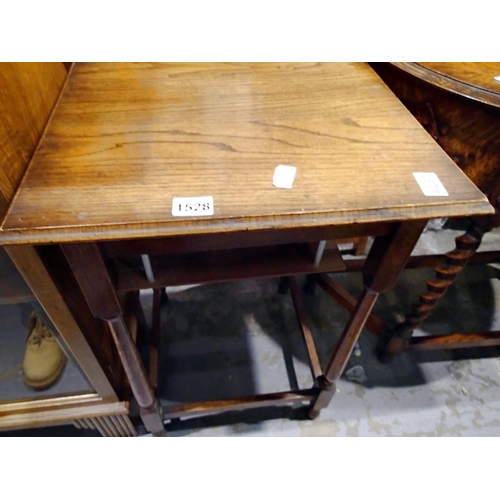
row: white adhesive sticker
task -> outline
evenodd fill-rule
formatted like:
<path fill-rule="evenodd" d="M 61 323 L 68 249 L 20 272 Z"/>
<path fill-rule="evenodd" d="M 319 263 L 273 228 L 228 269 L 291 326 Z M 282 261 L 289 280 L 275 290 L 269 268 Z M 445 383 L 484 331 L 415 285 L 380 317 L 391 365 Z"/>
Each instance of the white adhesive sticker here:
<path fill-rule="evenodd" d="M 414 177 L 422 191 L 425 196 L 449 196 L 449 195 L 439 178 L 435 173 L 431 172 L 413 172 Z"/>
<path fill-rule="evenodd" d="M 214 202 L 212 196 L 206 196 L 202 197 L 179 197 L 173 198 L 172 205 L 172 216 L 208 216 L 214 214 Z"/>
<path fill-rule="evenodd" d="M 276 187 L 286 189 L 291 189 L 294 181 L 297 169 L 293 166 L 282 165 L 278 165 L 275 169 L 273 177 L 273 185 Z"/>
<path fill-rule="evenodd" d="M 495 76 L 494 79 L 495 81 L 500 82 L 500 74 L 499 76 Z"/>

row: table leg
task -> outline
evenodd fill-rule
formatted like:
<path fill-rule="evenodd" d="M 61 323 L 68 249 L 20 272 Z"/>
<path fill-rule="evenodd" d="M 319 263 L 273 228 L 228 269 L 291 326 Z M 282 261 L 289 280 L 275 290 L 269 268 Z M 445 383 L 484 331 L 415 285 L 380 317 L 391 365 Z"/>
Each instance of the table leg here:
<path fill-rule="evenodd" d="M 336 391 L 336 381 L 340 378 L 355 345 L 379 294 L 393 287 L 397 279 L 404 268 L 416 243 L 426 225 L 426 221 L 412 221 L 398 224 L 391 234 L 377 237 L 374 242 L 366 261 L 363 271 L 363 276 L 365 288 L 361 295 L 346 327 L 329 361 L 323 376 L 319 381 L 319 394 L 311 406 L 309 413 L 310 418 L 316 418 L 322 409 L 328 406 Z"/>
<path fill-rule="evenodd" d="M 160 406 L 149 383 L 142 361 L 123 317 L 123 313 L 99 248 L 96 244 L 92 243 L 62 244 L 63 251 L 94 316 L 107 322 L 110 329 L 134 396 L 140 408 L 141 417 L 147 430 L 158 436 L 165 435 Z"/>
<path fill-rule="evenodd" d="M 392 329 L 387 336 L 386 344 L 379 352 L 380 361 L 387 364 L 391 362 L 395 356 L 399 355 L 406 350 L 410 343 L 414 330 L 418 328 L 436 306 L 438 301 L 445 295 L 448 289 L 453 283 L 456 277 L 466 266 L 468 261 L 477 251 L 485 233 L 500 225 L 500 199 L 496 198 L 492 203 L 496 209 L 495 215 L 472 218 L 472 223 L 466 233 L 456 238 L 456 248 L 446 254 L 446 263 L 435 267 L 435 279 L 427 281 L 427 291 L 419 294 L 419 303 L 412 306 L 412 310 L 406 315 L 405 320 Z"/>

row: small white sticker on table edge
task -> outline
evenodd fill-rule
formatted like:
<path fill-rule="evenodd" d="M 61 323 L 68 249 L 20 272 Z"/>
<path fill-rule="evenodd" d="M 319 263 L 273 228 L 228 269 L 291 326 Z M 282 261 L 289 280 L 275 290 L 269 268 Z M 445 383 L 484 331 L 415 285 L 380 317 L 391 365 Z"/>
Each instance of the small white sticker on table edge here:
<path fill-rule="evenodd" d="M 286 189 L 292 189 L 293 184 L 296 174 L 297 168 L 293 166 L 283 165 L 278 165 L 275 169 L 273 176 L 273 185 L 276 187 Z"/>
<path fill-rule="evenodd" d="M 214 202 L 212 196 L 205 196 L 201 197 L 174 197 L 172 200 L 172 216 L 184 216 L 188 217 L 193 216 L 209 216 L 214 214 Z M 190 204 L 194 209 L 189 211 L 184 211 L 183 208 L 185 208 Z M 203 210 L 204 205 L 206 208 Z"/>
<path fill-rule="evenodd" d="M 437 175 L 433 172 L 412 172 L 415 179 L 422 191 L 425 196 L 449 196 L 449 194 Z"/>

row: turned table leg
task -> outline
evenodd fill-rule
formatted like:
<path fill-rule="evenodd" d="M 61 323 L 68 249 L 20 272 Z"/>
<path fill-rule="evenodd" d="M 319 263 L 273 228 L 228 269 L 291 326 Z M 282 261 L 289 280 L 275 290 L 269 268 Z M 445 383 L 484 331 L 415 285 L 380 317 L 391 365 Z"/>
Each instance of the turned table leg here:
<path fill-rule="evenodd" d="M 500 222 L 499 199 L 495 202 L 496 214 L 492 216 L 473 218 L 470 227 L 466 233 L 456 238 L 456 248 L 446 254 L 446 262 L 435 268 L 435 278 L 426 282 L 427 290 L 419 294 L 419 303 L 412 306 L 412 310 L 405 316 L 405 320 L 394 327 L 386 337 L 386 343 L 379 353 L 379 359 L 384 363 L 390 363 L 396 355 L 399 355 L 406 350 L 410 343 L 414 330 L 418 328 L 436 306 L 438 301 L 445 295 L 448 289 L 453 283 L 456 277 L 466 266 L 468 261 L 477 251 L 486 232 L 498 226 Z"/>
<path fill-rule="evenodd" d="M 416 243 L 425 226 L 426 221 L 414 221 L 399 224 L 390 235 L 376 237 L 366 261 L 363 271 L 363 276 L 365 288 L 329 361 L 323 376 L 319 381 L 319 394 L 311 406 L 309 413 L 310 418 L 316 418 L 319 414 L 320 410 L 328 406 L 336 391 L 336 381 L 340 378 L 351 355 L 353 349 L 372 309 L 375 304 L 379 294 L 393 287 L 405 266 Z"/>
<path fill-rule="evenodd" d="M 98 246 L 94 243 L 62 244 L 64 253 L 94 316 L 107 322 L 110 329 L 134 396 L 140 408 L 141 417 L 147 430 L 157 437 L 165 434 L 161 412 L 161 407 L 155 397 L 147 377 L 142 361 L 123 317 L 123 313 Z"/>

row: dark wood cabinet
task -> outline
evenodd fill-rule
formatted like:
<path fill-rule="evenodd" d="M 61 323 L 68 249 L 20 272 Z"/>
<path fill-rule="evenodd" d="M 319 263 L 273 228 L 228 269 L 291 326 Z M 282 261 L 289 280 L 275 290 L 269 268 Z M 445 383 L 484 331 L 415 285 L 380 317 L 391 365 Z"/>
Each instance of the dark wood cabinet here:
<path fill-rule="evenodd" d="M 97 429 L 104 435 L 134 435 L 135 431 L 129 419 L 129 403 L 122 397 L 122 371 L 115 352 L 102 350 L 105 343 L 92 345 L 92 338 L 103 337 L 102 326 L 85 321 L 84 312 L 78 317 L 77 311 L 83 311 L 84 307 L 79 307 L 75 289 L 69 286 L 69 277 L 62 276 L 60 267 L 47 251 L 43 252 L 32 246 L 13 246 L 0 251 L 0 431 L 24 428 L 72 423 L 78 427 Z M 0 219 L 4 217 L 41 137 L 68 74 L 62 63 L 1 63 L 0 68 L 0 115 Z M 24 383 L 22 365 L 28 333 L 29 318 L 34 311 L 48 328 L 53 332 L 67 359 L 64 370 L 57 382 L 44 390 L 36 390 Z"/>

